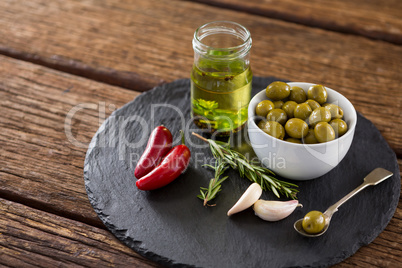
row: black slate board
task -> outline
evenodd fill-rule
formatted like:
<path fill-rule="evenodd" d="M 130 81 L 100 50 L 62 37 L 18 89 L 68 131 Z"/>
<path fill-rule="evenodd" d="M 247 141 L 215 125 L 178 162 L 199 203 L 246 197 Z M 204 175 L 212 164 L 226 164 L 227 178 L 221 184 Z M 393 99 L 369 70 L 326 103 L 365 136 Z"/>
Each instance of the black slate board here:
<path fill-rule="evenodd" d="M 400 176 L 395 154 L 372 123 L 359 114 L 354 140 L 349 152 L 340 164 L 328 174 L 312 181 L 298 182 L 300 192 L 297 197 L 304 206 L 282 221 L 270 223 L 257 218 L 250 209 L 228 218 L 225 214 L 251 183 L 245 179 L 241 179 L 235 171 L 229 171 L 230 179 L 225 182 L 222 191 L 216 200 L 217 207 L 205 208 L 197 197 L 200 186 L 206 186 L 213 172 L 201 167 L 201 162 L 212 160 L 208 147 L 201 141 L 189 134 L 191 128 L 199 132 L 190 119 L 190 80 L 182 79 L 160 86 L 140 95 L 136 99 L 117 110 L 106 120 L 95 135 L 86 156 L 84 171 L 85 185 L 89 199 L 94 209 L 106 226 L 117 238 L 142 255 L 165 266 L 178 267 L 320 267 L 335 264 L 354 254 L 360 247 L 373 241 L 387 225 L 396 210 L 400 192 Z M 161 124 L 168 126 L 175 138 L 175 144 L 179 143 L 179 129 L 186 129 L 186 141 L 192 153 L 192 159 L 186 172 L 170 185 L 151 192 L 143 192 L 136 188 L 133 174 L 137 155 L 141 155 L 146 145 L 146 141 L 153 128 Z M 367 188 L 342 206 L 334 216 L 330 228 L 324 236 L 314 239 L 301 237 L 293 229 L 293 222 L 312 209 L 323 211 L 361 183 L 364 176 L 378 166 L 394 172 L 394 176 L 377 186 Z M 254 77 L 253 82 L 253 95 L 277 79 Z M 265 192 L 262 199 L 276 199 L 272 193 Z M 240 150 L 249 151 L 245 144 L 237 146 Z M 172 105 L 166 108 L 159 107 L 163 103 Z M 181 118 L 179 110 L 183 112 L 185 118 Z M 238 135 L 244 138 L 244 131 Z M 141 136 L 145 141 L 141 145 Z"/>

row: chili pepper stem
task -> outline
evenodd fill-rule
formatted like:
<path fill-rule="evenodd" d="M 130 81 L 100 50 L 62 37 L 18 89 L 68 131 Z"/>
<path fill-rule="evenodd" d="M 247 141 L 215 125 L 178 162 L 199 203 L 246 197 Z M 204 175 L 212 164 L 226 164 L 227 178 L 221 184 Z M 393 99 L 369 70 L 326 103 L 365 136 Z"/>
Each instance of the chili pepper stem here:
<path fill-rule="evenodd" d="M 185 138 L 184 131 L 182 130 L 180 130 L 181 137 L 182 145 L 185 145 Z"/>

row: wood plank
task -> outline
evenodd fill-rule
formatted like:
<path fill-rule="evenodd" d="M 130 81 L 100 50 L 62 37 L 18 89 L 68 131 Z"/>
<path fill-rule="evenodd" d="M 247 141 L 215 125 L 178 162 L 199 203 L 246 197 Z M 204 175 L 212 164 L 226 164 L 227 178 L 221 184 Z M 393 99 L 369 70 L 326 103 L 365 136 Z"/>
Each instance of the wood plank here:
<path fill-rule="evenodd" d="M 121 71 L 117 71 L 111 68 L 99 66 L 95 67 L 88 65 L 78 60 L 74 60 L 58 56 L 49 58 L 39 57 L 35 54 L 17 51 L 9 48 L 2 48 L 0 44 L 0 54 L 22 60 L 34 63 L 68 73 L 81 76 L 101 82 L 134 90 L 144 91 L 144 89 L 149 89 L 157 85 L 162 85 L 165 81 L 151 75 L 140 75 L 134 72 Z"/>
<path fill-rule="evenodd" d="M 0 187 L 0 197 L 20 202 L 26 205 L 96 226 L 102 226 L 89 203 L 85 191 L 82 172 L 86 148 L 85 146 L 77 146 L 68 140 L 64 131 L 65 118 L 69 111 L 78 104 L 86 103 L 93 104 L 95 108 L 87 108 L 77 113 L 72 124 L 72 132 L 79 142 L 88 143 L 102 121 L 110 112 L 108 108 L 112 105 L 118 107 L 134 98 L 138 93 L 62 73 L 43 67 L 0 56 L 0 105 L 2 113 L 0 120 Z M 363 267 L 367 264 L 397 264 L 400 260 L 397 255 L 400 250 L 398 242 L 401 238 L 402 216 L 402 200 L 394 216 L 383 233 L 365 249 L 348 259 L 349 262 Z M 9 260 L 18 252 L 25 259 L 36 258 L 42 260 L 34 247 L 28 247 L 25 251 L 16 248 L 19 243 L 26 243 L 17 238 L 8 238 L 6 246 L 2 245 L 2 250 Z M 99 115 L 99 106 L 105 106 L 105 115 Z M 57 252 L 49 251 L 53 258 L 60 258 Z M 21 217 L 31 217 L 29 213 L 21 212 Z M 66 220 L 52 215 L 57 222 Z M 13 211 L 13 206 L 8 206 L 4 211 Z M 11 229 L 7 232 L 19 233 L 23 228 L 17 231 Z M 42 228 L 51 228 L 46 225 L 47 217 Z M 34 242 L 39 240 L 29 237 Z M 379 250 L 375 255 L 370 253 Z M 398 161 L 402 168 L 402 160 Z M 54 238 L 46 238 L 50 241 Z M 2 227 L 0 233 L 4 232 Z"/>
<path fill-rule="evenodd" d="M 402 157 L 402 133 L 396 126 L 402 124 L 402 92 L 399 87 L 402 81 L 402 47 L 384 42 L 308 27 L 248 14 L 185 1 L 167 1 L 156 0 L 118 1 L 112 0 L 100 1 L 90 0 L 86 1 L 70 0 L 60 2 L 40 0 L 18 2 L 9 0 L 0 2 L 0 36 L 0 53 L 64 70 L 67 65 L 81 75 L 90 76 L 84 71 L 88 68 L 112 75 L 133 73 L 133 85 L 124 85 L 136 89 L 146 90 L 162 81 L 171 81 L 178 78 L 189 77 L 193 59 L 191 41 L 194 30 L 200 25 L 206 22 L 219 19 L 235 20 L 250 29 L 254 41 L 251 56 L 252 67 L 256 76 L 275 76 L 283 79 L 321 83 L 339 91 L 351 100 L 356 109 L 376 125 L 398 155 Z M 78 62 L 88 67 L 77 67 Z"/>
<path fill-rule="evenodd" d="M 119 241 L 109 232 L 80 222 L 61 217 L 6 200 L 0 198 L 0 211 L 2 216 L 0 218 L 0 266 L 21 267 L 103 267 L 107 266 L 142 267 L 157 267 L 159 266 L 147 260 L 124 245 Z"/>
<path fill-rule="evenodd" d="M 0 104 L 2 115 L 0 119 L 0 192 L 2 196 L 12 200 L 22 198 L 32 206 L 50 211 L 101 226 L 101 222 L 93 211 L 88 201 L 83 180 L 83 166 L 87 145 L 102 122 L 112 111 L 133 99 L 139 93 L 88 80 L 1 56 L 0 61 Z M 65 123 L 66 117 L 73 107 L 84 104 L 90 106 L 85 109 L 78 110 L 71 123 L 71 132 L 74 138 L 70 142 L 65 133 Z"/>
<path fill-rule="evenodd" d="M 195 2 L 203 3 L 223 8 L 249 12 L 250 13 L 283 20 L 300 24 L 346 33 L 367 36 L 365 37 L 391 42 L 397 44 L 402 44 L 402 2 L 399 0 L 357 0 L 353 1 L 345 0 L 312 0 L 308 1 L 288 0 L 251 0 L 247 1 L 237 0 L 195 0 Z"/>

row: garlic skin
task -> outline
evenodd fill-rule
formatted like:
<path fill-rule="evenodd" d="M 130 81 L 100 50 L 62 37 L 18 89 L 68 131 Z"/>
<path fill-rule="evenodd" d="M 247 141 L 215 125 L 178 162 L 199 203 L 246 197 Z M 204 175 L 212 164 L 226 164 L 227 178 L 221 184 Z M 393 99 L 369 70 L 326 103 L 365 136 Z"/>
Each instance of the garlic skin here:
<path fill-rule="evenodd" d="M 282 201 L 268 201 L 260 199 L 254 203 L 253 209 L 254 209 L 256 215 L 262 219 L 268 221 L 278 221 L 283 219 L 290 215 L 298 206 L 302 207 L 298 200 Z"/>
<path fill-rule="evenodd" d="M 255 183 L 252 183 L 247 189 L 236 203 L 227 213 L 228 217 L 229 216 L 244 210 L 250 207 L 261 197 L 262 193 L 262 189 L 259 184 Z"/>

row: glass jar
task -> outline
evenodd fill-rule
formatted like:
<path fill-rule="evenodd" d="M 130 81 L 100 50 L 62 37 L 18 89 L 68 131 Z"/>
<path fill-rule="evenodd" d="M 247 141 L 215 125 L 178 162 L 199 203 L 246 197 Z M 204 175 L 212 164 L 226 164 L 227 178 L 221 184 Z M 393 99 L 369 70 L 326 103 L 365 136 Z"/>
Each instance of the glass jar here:
<path fill-rule="evenodd" d="M 247 110 L 251 95 L 252 72 L 250 68 L 249 60 L 252 41 L 249 31 L 243 26 L 237 23 L 228 21 L 217 21 L 204 24 L 195 31 L 193 40 L 194 58 L 194 62 L 191 75 L 191 92 L 192 112 L 193 120 L 197 126 L 210 133 L 218 132 L 217 134 L 221 136 L 229 135 L 232 132 L 236 132 L 243 128 L 247 120 Z"/>

